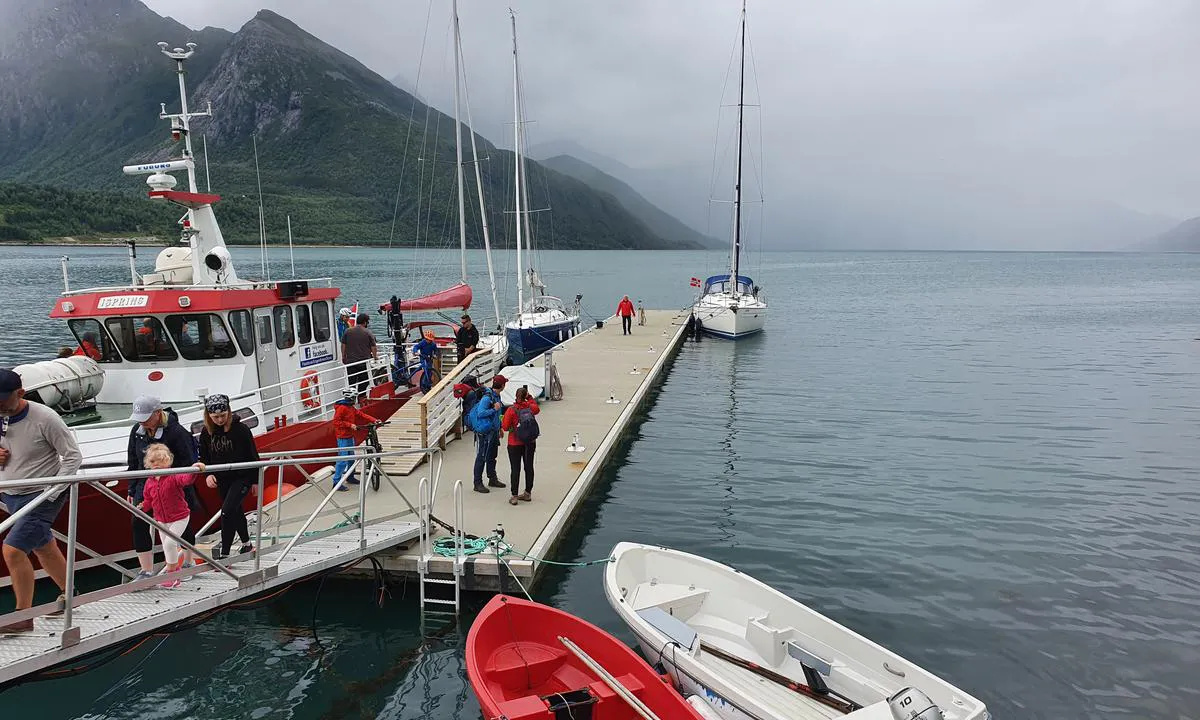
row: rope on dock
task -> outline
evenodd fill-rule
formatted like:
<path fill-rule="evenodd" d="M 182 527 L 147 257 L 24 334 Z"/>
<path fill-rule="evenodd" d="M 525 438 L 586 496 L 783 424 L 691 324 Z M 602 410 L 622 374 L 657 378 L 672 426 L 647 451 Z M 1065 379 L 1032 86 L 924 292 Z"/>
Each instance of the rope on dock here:
<path fill-rule="evenodd" d="M 483 538 L 472 538 L 463 540 L 462 553 L 467 556 L 493 552 L 499 557 L 511 554 L 536 562 L 565 567 L 585 567 L 595 565 L 605 564 L 612 561 L 613 557 L 607 557 L 595 560 L 576 562 L 559 562 L 533 556 L 522 552 L 505 541 L 498 535 L 494 534 Z M 453 558 L 456 552 L 456 545 L 454 537 L 444 537 L 436 539 L 433 543 L 433 553 L 439 556 Z"/>

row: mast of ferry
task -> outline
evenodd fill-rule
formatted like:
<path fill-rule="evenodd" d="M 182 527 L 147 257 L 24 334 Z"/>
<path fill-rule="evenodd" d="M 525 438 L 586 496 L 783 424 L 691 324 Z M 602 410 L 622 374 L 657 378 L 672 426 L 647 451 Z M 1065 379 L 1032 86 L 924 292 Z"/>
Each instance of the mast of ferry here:
<path fill-rule="evenodd" d="M 460 42 L 461 42 L 457 0 L 453 0 L 452 4 L 453 22 L 453 31 L 455 48 L 454 57 L 455 72 L 454 87 L 454 115 L 456 135 L 456 173 L 459 222 L 461 277 L 463 284 L 467 283 L 465 207 L 462 143 L 462 124 L 460 118 Z"/>
<path fill-rule="evenodd" d="M 521 165 L 521 133 L 519 79 L 517 38 L 516 33 L 515 13 L 510 9 L 513 44 L 514 108 L 514 174 L 516 221 L 516 257 L 518 284 L 518 323 L 520 323 L 524 306 L 523 292 L 524 278 L 522 263 L 521 203 L 522 196 L 521 183 L 522 178 Z"/>
<path fill-rule="evenodd" d="M 165 104 L 161 105 L 160 119 L 171 119 L 173 130 L 177 130 L 182 134 L 184 142 L 183 158 L 186 164 L 189 192 L 198 193 L 198 189 L 190 131 L 190 120 L 195 117 L 211 117 L 211 105 L 203 112 L 189 113 L 186 89 L 184 62 L 194 54 L 196 43 L 186 43 L 187 50 L 179 48 L 171 50 L 166 42 L 159 42 L 158 46 L 164 55 L 176 61 L 176 65 L 181 105 L 181 112 L 177 114 L 167 114 Z M 191 221 L 193 209 L 189 208 L 188 213 Z"/>
<path fill-rule="evenodd" d="M 744 89 L 745 57 L 746 4 L 744 0 L 741 15 L 741 40 L 739 90 L 738 115 L 737 128 L 738 136 L 734 208 L 735 215 L 734 230 L 734 240 L 731 256 L 731 270 L 729 288 L 738 289 L 739 258 L 741 239 L 741 198 L 742 194 L 743 140 Z"/>

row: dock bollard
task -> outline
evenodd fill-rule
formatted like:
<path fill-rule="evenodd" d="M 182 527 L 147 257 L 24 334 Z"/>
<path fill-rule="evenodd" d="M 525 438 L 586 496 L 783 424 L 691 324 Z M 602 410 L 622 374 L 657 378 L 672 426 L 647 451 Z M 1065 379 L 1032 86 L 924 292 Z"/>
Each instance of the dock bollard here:
<path fill-rule="evenodd" d="M 641 373 L 637 366 L 634 366 L 630 372 L 629 374 L 634 375 L 640 375 Z"/>
<path fill-rule="evenodd" d="M 585 447 L 580 444 L 580 433 L 574 433 L 571 444 L 566 448 L 566 452 L 581 453 L 585 451 Z"/>
<path fill-rule="evenodd" d="M 620 404 L 621 401 L 615 398 L 615 391 L 610 387 L 610 397 L 606 400 L 606 404 Z"/>
<path fill-rule="evenodd" d="M 655 349 L 653 345 L 651 345 L 648 350 L 649 353 L 654 353 L 655 351 Z"/>

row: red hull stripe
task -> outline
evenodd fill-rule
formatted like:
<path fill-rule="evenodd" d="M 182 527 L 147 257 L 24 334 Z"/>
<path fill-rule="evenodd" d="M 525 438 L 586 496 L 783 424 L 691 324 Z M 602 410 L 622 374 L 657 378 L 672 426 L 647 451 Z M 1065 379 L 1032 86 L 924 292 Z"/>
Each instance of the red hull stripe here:
<path fill-rule="evenodd" d="M 138 316 L 151 314 L 213 312 L 274 306 L 291 302 L 334 301 L 341 293 L 337 288 L 311 288 L 308 295 L 288 301 L 281 300 L 275 289 L 136 289 L 114 292 L 83 293 L 59 299 L 50 314 L 50 318 L 69 318 L 107 316 Z M 72 303 L 74 310 L 68 313 L 63 309 L 64 303 Z M 186 307 L 180 305 L 181 297 L 188 297 Z"/>

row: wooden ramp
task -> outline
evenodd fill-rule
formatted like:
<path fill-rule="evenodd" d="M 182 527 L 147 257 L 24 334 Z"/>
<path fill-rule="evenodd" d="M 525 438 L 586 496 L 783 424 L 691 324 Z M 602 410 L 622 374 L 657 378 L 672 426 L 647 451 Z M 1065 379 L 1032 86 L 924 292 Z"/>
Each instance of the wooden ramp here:
<path fill-rule="evenodd" d="M 72 632 L 79 630 L 78 643 L 63 642 L 63 616 L 46 616 L 35 618 L 35 632 L 0 636 L 0 686 L 16 679 L 159 629 L 304 578 L 410 542 L 420 534 L 418 522 L 393 519 L 366 526 L 363 530 L 353 527 L 298 543 L 281 562 L 275 563 L 285 548 L 281 545 L 265 549 L 260 559 L 262 571 L 254 573 L 254 559 L 248 556 L 229 567 L 238 576 L 238 580 L 201 565 L 197 573 L 175 589 L 155 587 L 132 593 L 123 585 L 77 596 Z"/>

